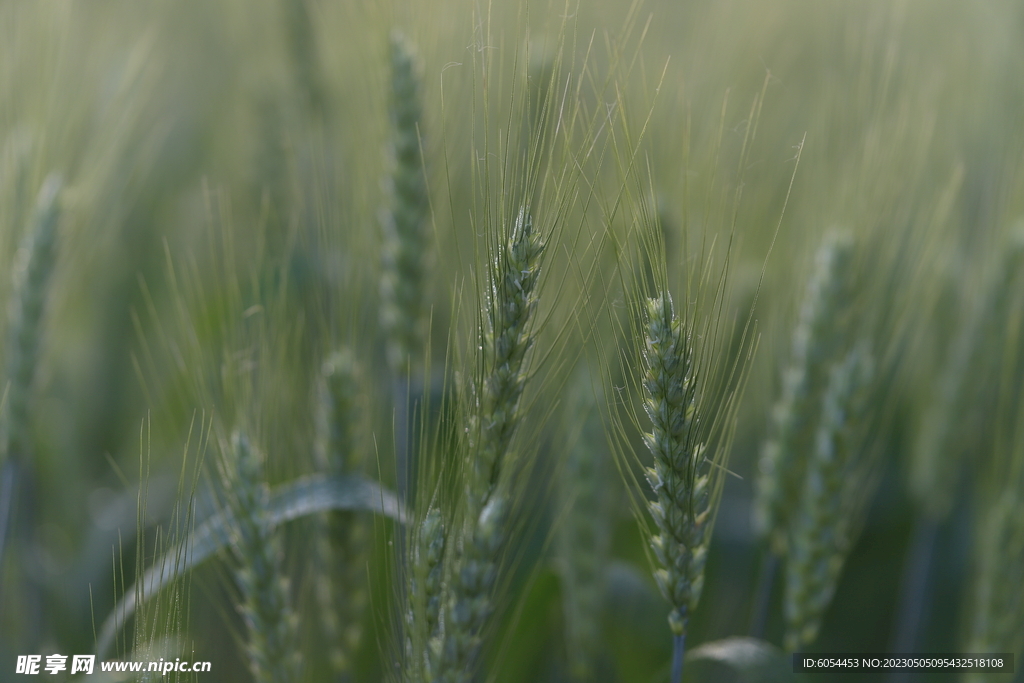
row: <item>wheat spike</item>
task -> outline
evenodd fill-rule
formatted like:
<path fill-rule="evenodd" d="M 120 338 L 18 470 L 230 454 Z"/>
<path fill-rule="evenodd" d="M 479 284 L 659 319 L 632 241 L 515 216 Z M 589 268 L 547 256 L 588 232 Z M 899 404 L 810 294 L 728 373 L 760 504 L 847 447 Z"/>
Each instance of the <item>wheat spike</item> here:
<path fill-rule="evenodd" d="M 570 673 L 574 680 L 585 681 L 593 678 L 600 645 L 600 623 L 602 603 L 604 596 L 604 572 L 609 556 L 612 500 L 608 490 L 608 450 L 603 440 L 596 438 L 602 428 L 594 416 L 594 399 L 588 383 L 581 391 L 582 397 L 572 406 L 569 419 L 575 421 L 583 419 L 583 430 L 578 440 L 568 451 L 565 468 L 560 477 L 562 497 L 569 506 L 560 531 L 560 569 L 567 643 L 569 651 Z"/>
<path fill-rule="evenodd" d="M 329 646 L 329 660 L 336 674 L 344 678 L 351 674 L 352 658 L 362 640 L 362 618 L 369 600 L 366 584 L 366 565 L 370 540 L 370 530 L 363 516 L 350 512 L 328 513 L 318 536 L 317 553 L 320 560 L 316 567 L 316 590 L 325 639 Z M 317 455 L 321 471 L 336 476 L 358 472 L 361 466 L 355 443 L 355 426 L 357 422 L 356 400 L 358 387 L 354 357 L 347 348 L 331 355 L 323 364 L 321 376 Z"/>
<path fill-rule="evenodd" d="M 703 471 L 703 448 L 695 439 L 695 400 L 696 384 L 693 375 L 693 352 L 668 292 L 648 301 L 646 346 L 644 356 L 644 407 L 652 423 L 652 431 L 643 436 L 655 464 L 645 474 L 656 497 L 647 505 L 659 532 L 651 539 L 652 547 L 659 566 L 655 573 L 656 582 L 670 605 L 669 623 L 674 636 L 684 638 L 689 615 L 700 598 L 710 525 L 709 474 Z"/>
<path fill-rule="evenodd" d="M 3 446 L 0 450 L 0 457 L 26 458 L 29 454 L 29 397 L 41 346 L 41 320 L 49 282 L 54 266 L 56 251 L 56 232 L 60 214 L 60 196 L 62 181 L 58 176 L 49 176 L 40 190 L 28 233 L 18 255 L 14 271 L 14 296 L 10 313 L 10 326 L 7 367 L 9 385 L 3 429 Z"/>
<path fill-rule="evenodd" d="M 873 371 L 871 355 L 861 346 L 850 351 L 842 362 L 832 368 L 824 396 L 820 420 L 816 433 L 814 451 L 808 463 L 799 507 L 795 515 L 787 561 L 785 611 L 787 629 L 784 643 L 792 652 L 812 642 L 817 635 L 822 617 L 833 596 L 844 560 L 851 544 L 855 517 L 850 503 L 857 498 L 856 488 L 863 483 L 863 454 L 859 452 L 855 433 L 863 407 L 864 392 Z"/>
<path fill-rule="evenodd" d="M 431 681 L 443 646 L 440 630 L 440 620 L 443 595 L 444 561 L 446 545 L 446 531 L 440 511 L 432 507 L 416 527 L 410 543 L 412 549 L 408 562 L 408 574 L 406 620 L 406 651 L 407 665 L 404 679 L 410 683 L 427 683 Z"/>
<path fill-rule="evenodd" d="M 498 570 L 498 557 L 506 536 L 508 501 L 499 488 L 503 462 L 520 419 L 520 401 L 527 375 L 525 371 L 527 354 L 533 343 L 531 317 L 537 305 L 536 288 L 539 277 L 539 263 L 544 247 L 541 237 L 533 228 L 532 217 L 522 208 L 513 226 L 508 241 L 499 252 L 493 267 L 486 305 L 486 329 L 481 332 L 482 377 L 474 388 L 467 434 L 468 463 L 465 520 L 461 552 L 456 556 L 445 614 L 445 634 L 436 680 L 445 683 L 464 683 L 472 679 L 472 667 L 482 644 L 481 631 L 492 609 L 492 593 Z"/>
<path fill-rule="evenodd" d="M 232 459 L 233 470 L 228 477 L 229 500 L 236 522 L 232 530 L 234 552 L 239 563 L 235 575 L 242 597 L 241 612 L 247 628 L 248 640 L 246 647 L 250 670 L 257 683 L 291 683 L 298 681 L 300 665 L 297 615 L 292 610 L 286 579 L 282 573 L 280 543 L 265 523 L 264 515 L 269 493 L 263 479 L 263 467 L 260 456 L 243 433 L 236 432 L 232 437 L 228 457 Z"/>
<path fill-rule="evenodd" d="M 412 361 L 419 355 L 423 341 L 423 326 L 425 254 L 428 245 L 426 232 L 429 204 L 421 150 L 421 110 L 418 79 L 413 58 L 404 38 L 396 32 L 391 37 L 391 78 L 392 172 L 390 180 L 390 206 L 383 218 L 383 269 L 381 285 L 382 307 L 382 325 L 387 336 L 387 356 L 394 375 L 401 376 L 407 372 Z"/>
<path fill-rule="evenodd" d="M 787 531 L 802 484 L 809 452 L 812 448 L 820 394 L 826 378 L 827 368 L 836 351 L 836 339 L 841 337 L 838 331 L 849 297 L 849 274 L 852 257 L 852 241 L 843 235 L 829 235 L 816 254 L 814 273 L 809 282 L 793 337 L 790 361 L 783 374 L 782 391 L 772 413 L 772 436 L 763 446 L 759 464 L 754 515 L 755 527 L 763 538 L 767 538 L 774 553 L 781 556 L 785 551 Z"/>

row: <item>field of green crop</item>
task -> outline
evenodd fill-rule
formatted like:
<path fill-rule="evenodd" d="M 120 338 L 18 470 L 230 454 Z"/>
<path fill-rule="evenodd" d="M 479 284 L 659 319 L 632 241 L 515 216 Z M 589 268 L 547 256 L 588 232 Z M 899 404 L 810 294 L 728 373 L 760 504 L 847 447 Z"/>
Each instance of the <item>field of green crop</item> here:
<path fill-rule="evenodd" d="M 249 0 L 0 0 L 0 680 L 310 683 L 630 683 L 830 681 L 836 673 L 794 673 L 790 653 L 954 653 L 1024 657 L 1024 4 L 1008 0 L 658 0 L 567 2 Z M 842 673 L 848 681 L 1024 681 L 1024 673 L 873 671 Z M 101 671 L 112 661 L 210 662 L 210 672 Z M 94 673 L 72 672 L 72 655 L 96 655 Z"/>

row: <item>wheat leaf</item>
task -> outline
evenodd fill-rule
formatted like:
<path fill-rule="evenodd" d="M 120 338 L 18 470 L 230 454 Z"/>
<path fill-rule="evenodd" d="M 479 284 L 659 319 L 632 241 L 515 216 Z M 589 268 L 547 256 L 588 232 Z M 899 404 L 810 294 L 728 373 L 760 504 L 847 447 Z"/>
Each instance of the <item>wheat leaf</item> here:
<path fill-rule="evenodd" d="M 400 503 L 394 493 L 374 481 L 360 475 L 333 477 L 317 475 L 298 479 L 273 489 L 265 514 L 268 527 L 274 528 L 287 522 L 312 514 L 334 510 L 372 511 L 403 523 L 405 517 Z M 104 622 L 97 641 L 96 653 L 101 657 L 108 651 L 116 635 L 134 612 L 140 599 L 144 601 L 219 551 L 229 543 L 229 530 L 235 518 L 229 511 L 221 511 L 206 519 L 177 547 L 163 555 L 145 574 L 143 578 L 129 589 Z"/>
<path fill-rule="evenodd" d="M 686 658 L 689 668 L 687 680 L 699 680 L 734 681 L 745 683 L 789 683 L 795 679 L 792 672 L 790 657 L 774 646 L 764 641 L 747 637 L 733 637 L 704 644 L 690 652 Z"/>

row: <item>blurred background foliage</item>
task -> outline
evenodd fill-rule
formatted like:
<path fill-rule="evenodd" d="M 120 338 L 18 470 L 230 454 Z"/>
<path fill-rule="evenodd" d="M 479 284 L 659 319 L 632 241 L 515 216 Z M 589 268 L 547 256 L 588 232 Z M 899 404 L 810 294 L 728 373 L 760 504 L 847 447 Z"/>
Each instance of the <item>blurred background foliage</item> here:
<path fill-rule="evenodd" d="M 584 272 L 616 266 L 594 237 L 629 222 L 614 206 L 623 181 L 614 153 L 640 141 L 635 169 L 663 232 L 671 277 L 683 277 L 685 240 L 735 228 L 726 319 L 743 321 L 752 304 L 760 337 L 741 411 L 700 607 L 691 620 L 693 645 L 748 633 L 760 556 L 750 519 L 758 461 L 815 252 L 827 230 L 849 230 L 869 244 L 860 267 L 873 285 L 857 305 L 878 312 L 888 333 L 878 483 L 814 649 L 825 651 L 886 651 L 901 642 L 900 600 L 921 585 L 920 624 L 906 649 L 921 652 L 963 651 L 969 645 L 987 502 L 1024 459 L 1019 437 L 1021 264 L 1012 235 L 1024 215 L 1024 5 L 1010 0 L 815 0 L 546 4 L 295 0 L 96 2 L 0 2 L 0 263 L 11 272 L 42 180 L 56 172 L 65 179 L 57 251 L 30 405 L 32 454 L 21 466 L 0 579 L 0 680 L 14 680 L 14 657 L 29 652 L 90 653 L 100 624 L 137 571 L 178 533 L 171 511 L 186 498 L 203 449 L 188 439 L 190 425 L 256 408 L 272 483 L 313 470 L 315 369 L 335 346 L 348 345 L 361 361 L 358 436 L 369 474 L 395 486 L 392 402 L 379 315 L 380 216 L 387 204 L 389 35 L 398 28 L 414 47 L 422 100 L 421 142 L 431 206 L 426 300 L 431 308 L 429 359 L 442 375 L 453 332 L 463 331 L 478 259 L 471 217 L 489 186 L 479 173 L 484 140 L 500 156 L 519 78 L 543 84 L 561 49 L 560 77 L 585 86 L 566 95 L 605 159 L 583 170 L 595 196 L 570 214 L 584 236 L 552 257 Z M 539 390 L 558 408 L 531 439 L 557 473 L 579 471 L 560 460 L 581 443 L 594 454 L 601 528 L 593 540 L 600 559 L 594 680 L 667 681 L 670 640 L 637 529 L 598 420 L 580 396 L 587 372 L 559 372 Z M 494 630 L 488 662 L 493 681 L 569 680 L 575 630 L 568 628 L 560 530 L 578 494 L 571 479 L 547 491 Z M 193 572 L 185 639 L 220 681 L 247 681 L 226 561 Z M 380 680 L 391 669 L 395 562 L 386 525 L 379 523 L 368 573 L 371 603 L 353 680 Z M 286 542 L 311 680 L 328 680 L 300 532 Z M 566 281 L 552 318 L 615 305 L 614 274 Z M 256 328 L 266 349 L 261 389 L 239 394 L 228 377 L 254 359 L 247 341 Z M 771 597 L 764 637 L 782 644 L 781 582 Z M 921 534 L 932 543 L 923 574 L 907 568 Z M 610 362 L 592 350 L 561 352 L 568 366 Z M 216 505 L 201 475 L 195 491 L 199 517 Z M 0 277 L 0 301 L 12 301 L 12 277 Z M 473 76 L 486 52 L 500 67 Z M 1024 491 L 1010 489 L 1017 513 L 1024 516 Z"/>

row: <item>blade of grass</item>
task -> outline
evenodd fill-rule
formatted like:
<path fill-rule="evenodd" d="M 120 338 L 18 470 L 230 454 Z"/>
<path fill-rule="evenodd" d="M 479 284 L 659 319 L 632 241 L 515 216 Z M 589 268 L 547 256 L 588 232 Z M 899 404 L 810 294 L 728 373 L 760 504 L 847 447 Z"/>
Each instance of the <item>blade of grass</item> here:
<path fill-rule="evenodd" d="M 283 524 L 309 515 L 332 510 L 363 510 L 376 512 L 402 523 L 406 517 L 395 494 L 369 479 L 358 474 L 345 477 L 309 476 L 280 486 L 273 490 L 266 510 L 267 524 L 272 529 Z M 145 573 L 137 590 L 135 586 L 129 588 L 103 624 L 97 641 L 96 652 L 101 658 L 108 652 L 117 634 L 137 607 L 136 594 L 151 597 L 179 576 L 194 568 L 230 543 L 228 531 L 234 522 L 233 515 L 220 511 L 206 520 L 177 548 L 168 552 Z"/>

